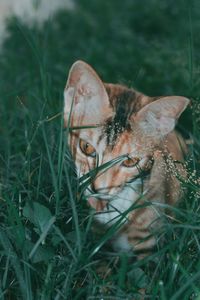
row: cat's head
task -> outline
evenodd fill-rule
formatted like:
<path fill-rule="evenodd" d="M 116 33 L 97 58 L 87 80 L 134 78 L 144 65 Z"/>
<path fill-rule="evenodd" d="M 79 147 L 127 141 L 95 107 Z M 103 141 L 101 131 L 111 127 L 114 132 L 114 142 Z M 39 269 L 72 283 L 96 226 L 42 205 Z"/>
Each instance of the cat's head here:
<path fill-rule="evenodd" d="M 137 176 L 139 171 L 146 168 L 154 150 L 174 128 L 176 121 L 189 103 L 189 99 L 179 96 L 175 96 L 151 98 L 132 89 L 119 85 L 103 83 L 94 70 L 87 64 L 81 61 L 77 61 L 72 65 L 64 94 L 65 99 L 64 112 L 65 125 L 73 129 L 70 134 L 69 141 L 70 148 L 76 164 L 78 175 L 82 175 L 101 165 L 121 157 L 112 167 L 99 171 L 92 183 L 91 188 L 94 193 L 105 194 L 116 194 L 123 187 L 125 183 Z M 95 202 L 91 199 L 90 203 L 97 209 Z"/>

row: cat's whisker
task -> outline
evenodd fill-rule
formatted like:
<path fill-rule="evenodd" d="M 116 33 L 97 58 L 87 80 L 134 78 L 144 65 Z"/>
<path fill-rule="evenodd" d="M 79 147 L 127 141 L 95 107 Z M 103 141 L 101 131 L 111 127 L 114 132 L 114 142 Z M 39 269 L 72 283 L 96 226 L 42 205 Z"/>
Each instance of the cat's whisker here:
<path fill-rule="evenodd" d="M 96 198 L 101 201 L 102 200 L 112 200 L 113 198 L 113 196 L 111 195 L 105 194 L 93 193 L 88 196 L 86 197 L 89 198 L 91 196 L 95 198 Z"/>

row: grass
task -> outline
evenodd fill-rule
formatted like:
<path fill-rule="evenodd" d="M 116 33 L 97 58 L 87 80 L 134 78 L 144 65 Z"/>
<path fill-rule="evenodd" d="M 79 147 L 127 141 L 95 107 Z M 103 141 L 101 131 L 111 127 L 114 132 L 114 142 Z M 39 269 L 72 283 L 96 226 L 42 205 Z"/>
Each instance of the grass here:
<path fill-rule="evenodd" d="M 41 30 L 36 27 L 29 29 L 18 20 L 10 22 L 10 37 L 5 41 L 0 56 L 0 198 L 1 202 L 0 217 L 0 299 L 74 299 L 142 299 L 143 290 L 146 289 L 147 299 L 175 300 L 180 299 L 200 299 L 200 261 L 199 174 L 200 136 L 199 113 L 199 54 L 200 44 L 199 37 L 200 17 L 198 1 L 132 1 L 126 0 L 94 1 L 78 0 L 74 11 L 58 13 L 52 21 L 46 22 Z M 66 133 L 63 129 L 62 111 L 63 105 L 63 91 L 69 67 L 77 59 L 83 59 L 92 65 L 105 81 L 126 83 L 150 95 L 164 95 L 171 94 L 184 95 L 193 99 L 193 104 L 180 120 L 180 127 L 187 137 L 191 135 L 195 142 L 190 147 L 190 153 L 188 159 L 189 179 L 187 183 L 188 192 L 178 208 L 174 209 L 177 221 L 166 220 L 158 235 L 166 237 L 164 244 L 158 243 L 158 251 L 140 261 L 134 260 L 134 255 L 115 253 L 106 242 L 115 233 L 115 226 L 100 236 L 92 230 L 93 212 L 89 210 L 86 201 L 80 190 L 73 163 L 66 145 Z"/>

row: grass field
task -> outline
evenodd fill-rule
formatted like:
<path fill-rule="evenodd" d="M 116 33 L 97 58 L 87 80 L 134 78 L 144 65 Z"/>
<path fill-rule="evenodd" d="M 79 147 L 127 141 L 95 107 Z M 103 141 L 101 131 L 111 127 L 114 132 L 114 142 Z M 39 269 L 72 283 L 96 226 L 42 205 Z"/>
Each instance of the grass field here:
<path fill-rule="evenodd" d="M 10 35 L 4 43 L 0 56 L 0 299 L 46 300 L 51 299 L 98 299 L 131 300 L 142 299 L 142 293 L 146 290 L 145 299 L 177 300 L 200 299 L 200 180 L 199 176 L 200 152 L 200 40 L 200 1 L 119 0 L 99 1 L 77 0 L 74 11 L 61 12 L 39 29 L 36 27 L 29 29 L 18 20 L 10 22 Z M 179 127 L 186 137 L 193 139 L 187 161 L 189 177 L 185 185 L 188 189 L 187 195 L 174 211 L 177 221 L 166 221 L 159 235 L 165 237 L 165 242 L 153 255 L 138 261 L 129 255 L 116 253 L 105 243 L 113 234 L 115 227 L 99 237 L 91 230 L 92 224 L 93 212 L 89 210 L 84 196 L 80 197 L 78 182 L 66 143 L 66 133 L 63 129 L 62 111 L 63 107 L 63 91 L 71 64 L 78 59 L 85 60 L 95 68 L 104 81 L 125 83 L 149 95 L 183 95 L 192 99 L 192 105 L 181 118 Z"/>

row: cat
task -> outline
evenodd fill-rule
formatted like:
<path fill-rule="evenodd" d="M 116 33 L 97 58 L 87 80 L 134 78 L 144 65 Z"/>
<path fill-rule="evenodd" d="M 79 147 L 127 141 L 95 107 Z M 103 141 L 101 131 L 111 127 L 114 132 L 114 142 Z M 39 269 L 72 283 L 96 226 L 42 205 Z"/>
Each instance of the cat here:
<path fill-rule="evenodd" d="M 131 88 L 118 84 L 104 83 L 90 65 L 82 61 L 77 61 L 71 66 L 64 94 L 64 124 L 72 129 L 68 137 L 70 149 L 77 169 L 78 176 L 83 176 L 93 171 L 93 178 L 85 192 L 89 205 L 96 211 L 95 216 L 96 223 L 107 228 L 117 223 L 118 230 L 112 240 L 112 246 L 117 251 L 149 252 L 156 246 L 156 236 L 152 233 L 161 226 L 164 206 L 174 206 L 180 198 L 182 194 L 181 184 L 176 175 L 185 177 L 185 171 L 183 166 L 184 156 L 187 151 L 186 145 L 182 136 L 174 130 L 176 122 L 189 103 L 189 99 L 179 96 L 149 97 Z"/>

